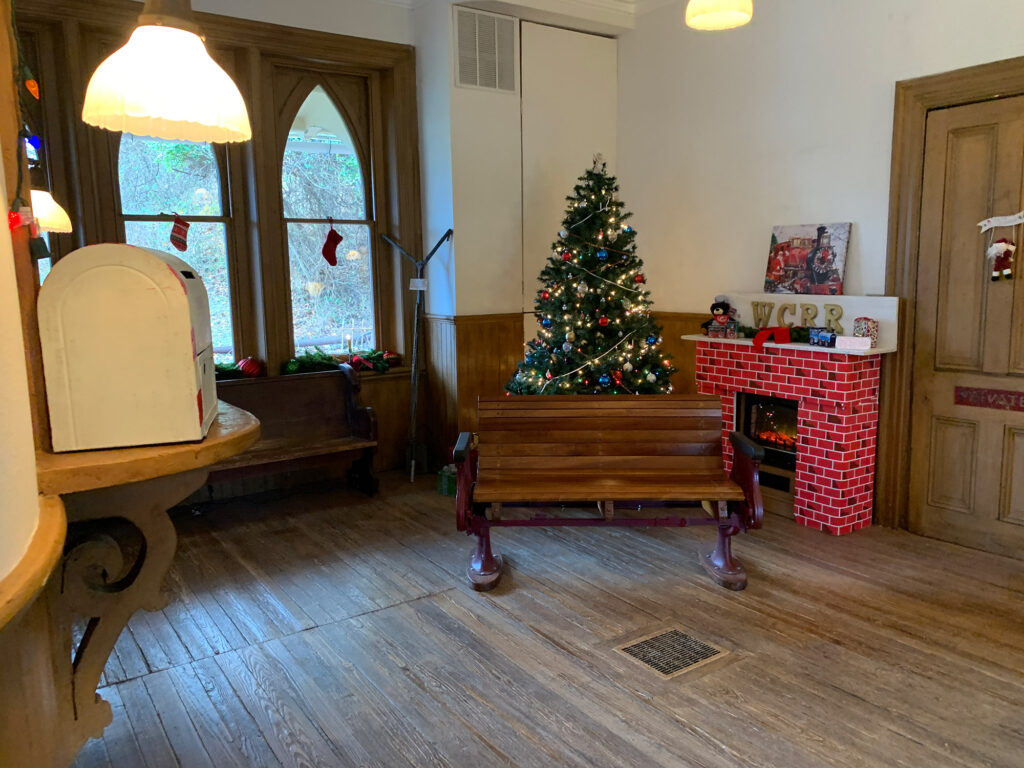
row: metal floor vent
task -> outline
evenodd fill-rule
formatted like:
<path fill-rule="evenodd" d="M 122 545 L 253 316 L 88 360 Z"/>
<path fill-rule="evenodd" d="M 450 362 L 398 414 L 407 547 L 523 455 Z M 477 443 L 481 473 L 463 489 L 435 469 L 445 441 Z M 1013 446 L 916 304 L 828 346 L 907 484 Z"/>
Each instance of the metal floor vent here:
<path fill-rule="evenodd" d="M 670 629 L 630 642 L 615 649 L 640 662 L 667 679 L 691 670 L 714 659 L 725 655 L 728 651 L 702 641 L 677 629 Z"/>

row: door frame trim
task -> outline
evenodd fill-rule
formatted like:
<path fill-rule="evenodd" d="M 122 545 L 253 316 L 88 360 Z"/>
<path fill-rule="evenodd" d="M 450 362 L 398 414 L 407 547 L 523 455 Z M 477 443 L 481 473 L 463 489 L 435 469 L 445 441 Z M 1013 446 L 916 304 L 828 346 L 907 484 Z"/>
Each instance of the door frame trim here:
<path fill-rule="evenodd" d="M 924 163 L 926 121 L 928 111 L 1024 94 L 1024 56 L 935 75 L 896 82 L 892 151 L 886 281 L 886 295 L 899 297 L 901 310 L 898 334 L 898 352 L 883 357 L 880 397 L 878 459 L 876 466 L 875 521 L 889 527 L 906 528 L 908 520 L 912 390 L 915 337 L 915 308 Z"/>

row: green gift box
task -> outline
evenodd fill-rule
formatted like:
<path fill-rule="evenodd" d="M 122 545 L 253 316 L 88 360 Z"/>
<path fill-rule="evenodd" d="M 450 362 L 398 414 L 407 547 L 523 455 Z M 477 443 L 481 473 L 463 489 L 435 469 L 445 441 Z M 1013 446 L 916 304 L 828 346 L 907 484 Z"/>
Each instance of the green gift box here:
<path fill-rule="evenodd" d="M 437 490 L 440 495 L 456 497 L 456 470 L 452 464 L 441 469 L 438 474 L 438 479 Z"/>

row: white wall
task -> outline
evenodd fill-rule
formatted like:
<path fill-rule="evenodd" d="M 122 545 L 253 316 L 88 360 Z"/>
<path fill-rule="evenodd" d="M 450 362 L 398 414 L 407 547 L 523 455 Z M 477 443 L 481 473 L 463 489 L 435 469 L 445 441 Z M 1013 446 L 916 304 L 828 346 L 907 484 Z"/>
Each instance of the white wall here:
<path fill-rule="evenodd" d="M 519 94 L 454 87 L 451 91 L 452 178 L 455 221 L 456 308 L 459 315 L 518 313 L 522 308 L 522 191 L 520 105 Z"/>
<path fill-rule="evenodd" d="M 535 336 L 538 329 L 533 314 L 540 272 L 546 264 L 566 210 L 566 200 L 578 178 L 591 164 L 595 153 L 602 154 L 614 174 L 617 130 L 617 43 L 613 39 L 525 22 L 522 26 L 522 67 L 523 289 L 524 333 L 527 340 Z"/>
<path fill-rule="evenodd" d="M 452 170 L 451 115 L 451 46 L 449 40 L 451 24 L 451 12 L 448 0 L 426 0 L 414 10 L 415 43 L 417 56 L 417 87 L 419 112 L 421 191 L 423 214 L 423 256 L 454 222 Z M 440 248 L 427 266 L 426 274 L 428 286 L 424 306 L 428 314 L 455 315 L 455 269 L 453 240 Z"/>
<path fill-rule="evenodd" d="M 0 580 L 7 576 L 21 559 L 36 529 L 38 521 L 38 493 L 23 340 L 10 234 L 4 226 L 0 231 Z M 7 196 L 3 178 L 0 174 L 0 209 L 6 222 Z"/>
<path fill-rule="evenodd" d="M 307 29 L 407 44 L 413 43 L 412 11 L 400 3 L 383 0 L 195 0 L 192 4 L 194 10 Z"/>
<path fill-rule="evenodd" d="M 680 3 L 671 3 L 639 17 L 636 28 L 619 38 L 619 175 L 624 203 L 633 211 L 640 257 L 645 261 L 656 309 L 704 312 L 718 291 L 761 289 L 772 225 L 840 221 L 855 222 L 845 278 L 847 294 L 884 292 L 894 82 L 1024 54 L 1024 2 L 1017 0 L 757 0 L 754 21 L 745 28 L 719 33 L 699 33 L 684 27 Z"/>

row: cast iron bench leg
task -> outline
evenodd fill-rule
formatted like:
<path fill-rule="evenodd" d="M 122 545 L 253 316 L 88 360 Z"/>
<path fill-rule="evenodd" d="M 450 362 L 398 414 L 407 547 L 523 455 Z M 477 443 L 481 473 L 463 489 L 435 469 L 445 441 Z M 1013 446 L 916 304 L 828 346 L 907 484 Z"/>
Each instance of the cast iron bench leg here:
<path fill-rule="evenodd" d="M 490 539 L 490 527 L 489 522 L 484 514 L 475 512 L 472 516 L 470 531 L 477 537 L 476 547 L 471 553 L 467 570 L 467 576 L 473 588 L 478 591 L 486 591 L 495 587 L 501 577 L 502 567 L 502 557 L 492 547 Z"/>
<path fill-rule="evenodd" d="M 701 564 L 714 581 L 726 588 L 732 590 L 741 590 L 745 588 L 747 583 L 746 573 L 741 563 L 733 557 L 731 547 L 731 537 L 742 530 L 736 523 L 735 516 L 719 523 L 717 544 L 713 550 L 701 555 Z"/>

